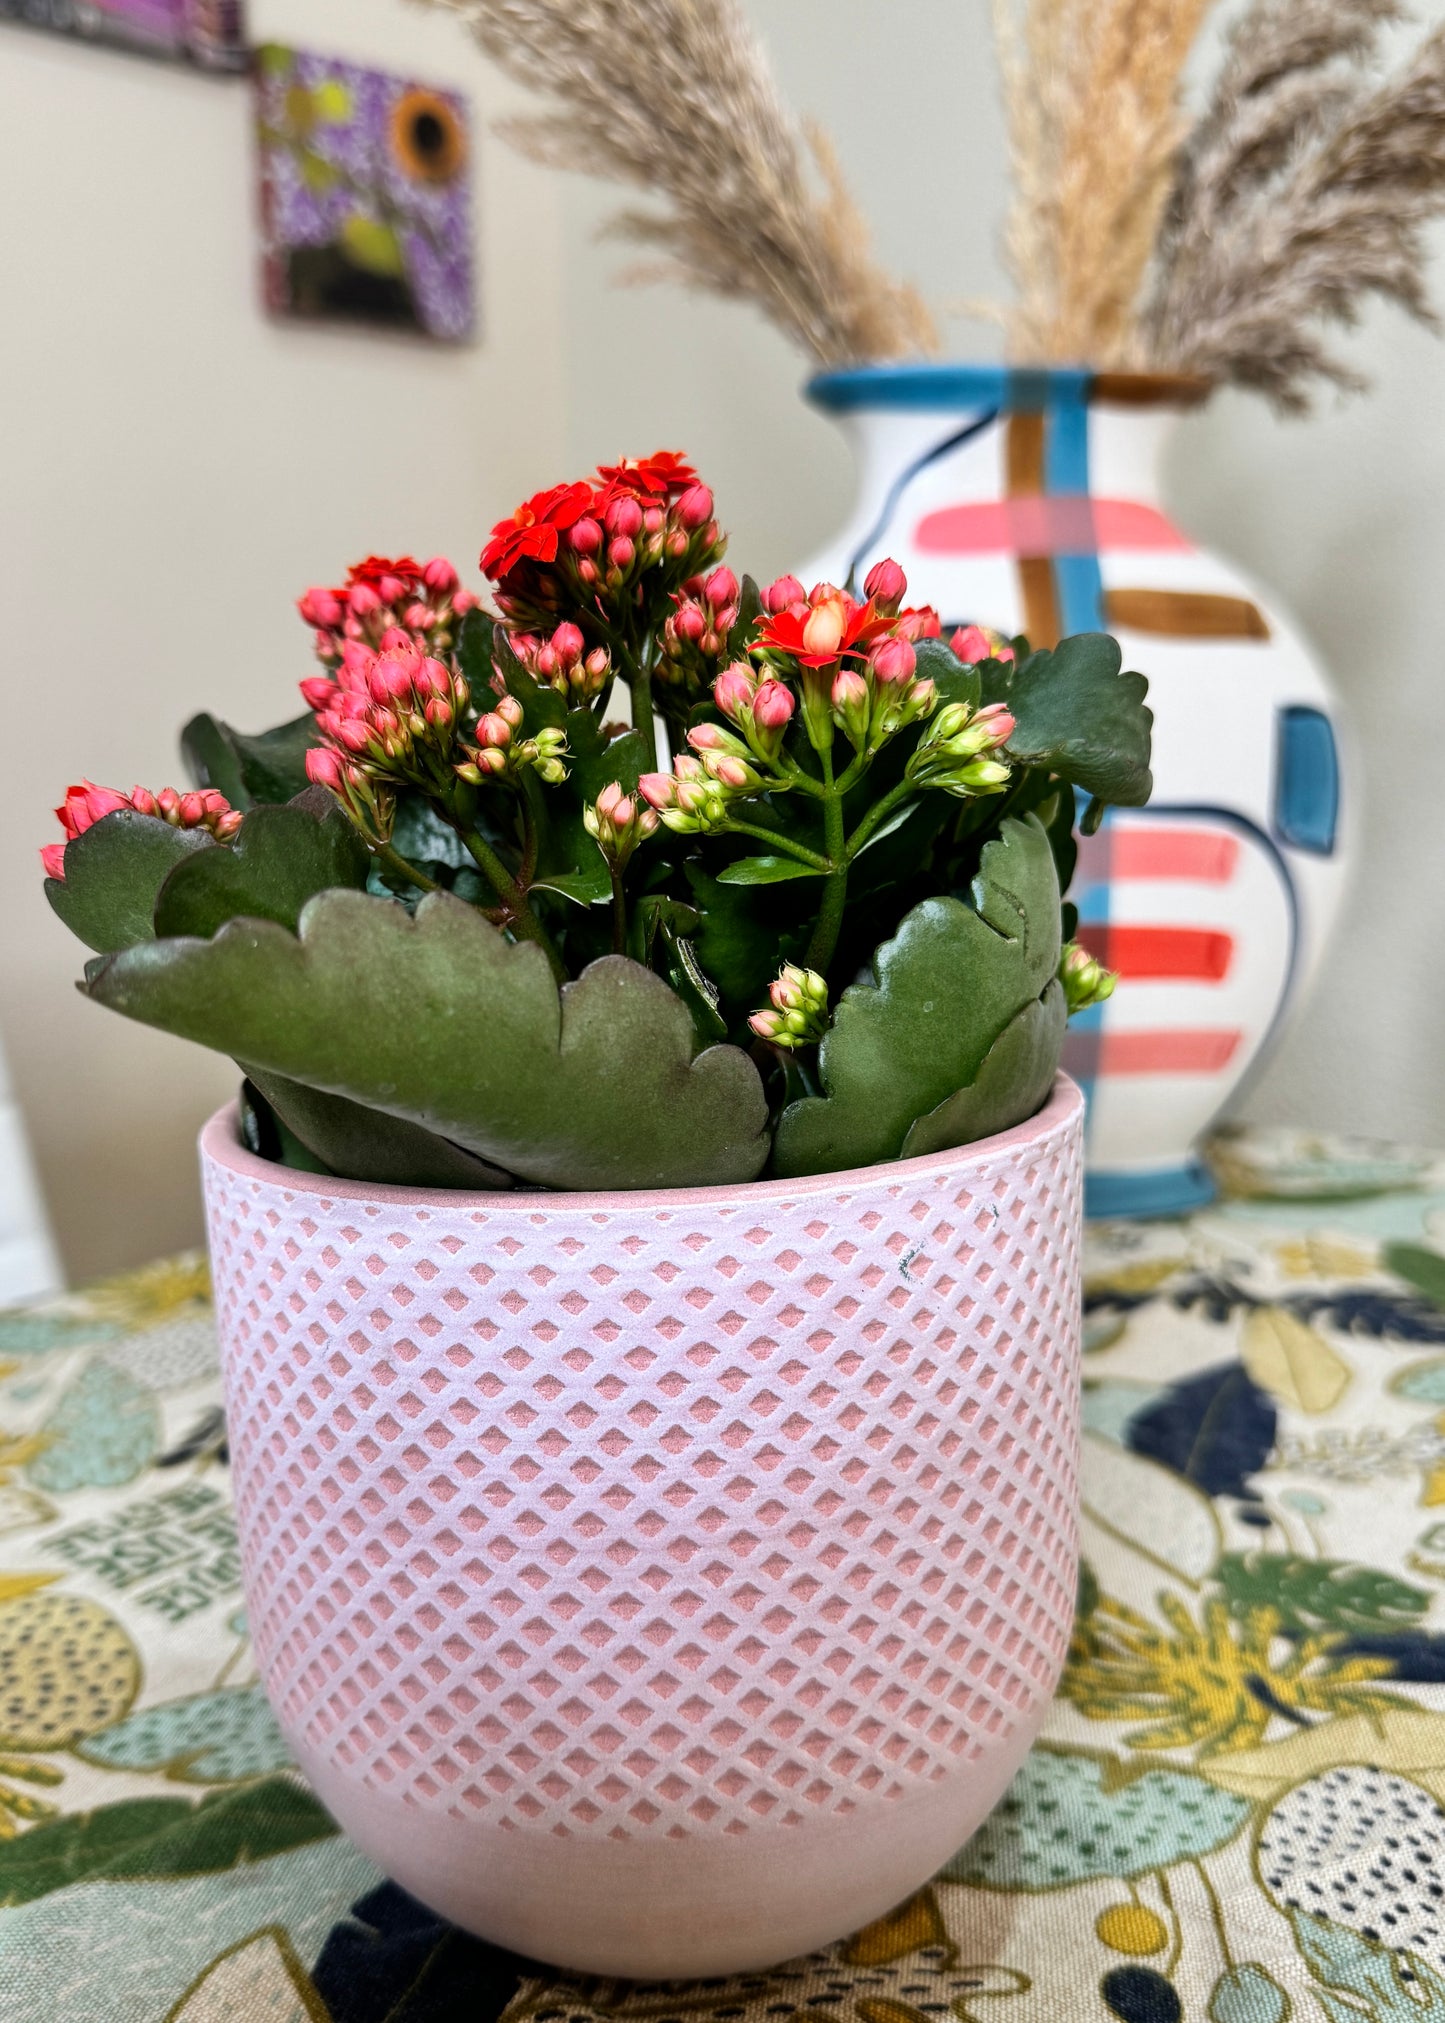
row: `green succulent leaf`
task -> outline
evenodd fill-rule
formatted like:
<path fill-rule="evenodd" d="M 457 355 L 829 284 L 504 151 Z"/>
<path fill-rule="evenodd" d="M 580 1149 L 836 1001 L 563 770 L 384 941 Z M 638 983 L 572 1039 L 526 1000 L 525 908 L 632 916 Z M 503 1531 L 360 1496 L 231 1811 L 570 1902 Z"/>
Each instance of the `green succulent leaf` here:
<path fill-rule="evenodd" d="M 413 1122 L 253 1067 L 244 1070 L 281 1122 L 326 1169 L 361 1183 L 491 1192 L 512 1187 L 512 1176 Z"/>
<path fill-rule="evenodd" d="M 248 737 L 205 713 L 191 720 L 182 732 L 181 749 L 196 785 L 216 788 L 233 807 L 245 809 L 257 803 L 274 804 L 289 802 L 308 788 L 304 755 L 320 741 L 314 717 L 310 712 L 264 733 Z"/>
<path fill-rule="evenodd" d="M 738 619 L 733 639 L 738 642 L 748 637 L 763 614 L 761 591 L 755 579 L 746 572 L 741 578 L 738 605 Z"/>
<path fill-rule="evenodd" d="M 689 1010 L 661 979 L 622 956 L 599 959 L 559 994 L 542 952 L 531 944 L 511 944 L 472 908 L 446 894 L 428 895 L 413 915 L 392 901 L 335 889 L 313 897 L 302 913 L 298 937 L 270 921 L 234 920 L 209 941 L 181 939 L 129 950 L 90 968 L 88 994 L 124 1014 L 226 1052 L 255 1074 L 277 1074 L 412 1122 L 535 1185 L 598 1189 L 718 1183 L 753 1178 L 766 1158 L 766 1106 L 758 1070 L 741 1050 L 718 1046 L 699 1054 Z"/>
<path fill-rule="evenodd" d="M 942 639 L 922 639 L 915 644 L 917 662 L 916 677 L 933 680 L 942 705 L 962 704 L 974 711 L 981 705 L 983 684 L 979 669 L 963 664 Z"/>
<path fill-rule="evenodd" d="M 179 830 L 161 819 L 125 809 L 109 814 L 65 846 L 65 880 L 46 879 L 45 892 L 55 914 L 90 948 L 105 956 L 153 938 L 156 899 L 167 879 L 182 862 L 210 854 L 225 855 L 207 830 Z"/>
<path fill-rule="evenodd" d="M 1035 1114 L 1046 1100 L 1057 1074 L 1067 1022 L 1067 1002 L 1060 983 L 1051 980 L 1042 997 L 1026 1006 L 1000 1034 L 985 1057 L 973 1081 L 912 1125 L 902 1147 L 902 1157 L 924 1156 L 959 1148 L 1005 1130 Z"/>
<path fill-rule="evenodd" d="M 294 931 L 305 903 L 316 893 L 334 887 L 364 890 L 370 862 L 369 853 L 341 809 L 333 802 L 319 815 L 296 805 L 256 807 L 247 813 L 230 848 L 188 855 L 168 875 L 155 904 L 155 931 L 161 937 L 214 935 L 227 920 L 241 916 L 273 921 Z"/>
<path fill-rule="evenodd" d="M 574 872 L 541 875 L 533 881 L 533 888 L 556 893 L 584 907 L 607 902 L 611 894 L 611 885 L 605 863 L 597 853 L 596 863 Z"/>
<path fill-rule="evenodd" d="M 798 879 L 822 877 L 827 873 L 794 857 L 762 855 L 740 859 L 718 873 L 718 882 L 723 885 L 738 886 L 752 886 L 783 883 Z"/>
<path fill-rule="evenodd" d="M 876 950 L 876 982 L 845 989 L 819 1053 L 819 1078 L 827 1095 L 792 1104 L 779 1120 L 773 1169 L 784 1178 L 862 1166 L 899 1156 L 914 1124 L 976 1081 L 994 1042 L 1025 1008 L 1041 998 L 1056 972 L 1061 949 L 1059 888 L 1048 836 L 1035 817 L 1005 820 L 999 837 L 984 848 L 971 906 L 949 896 L 925 900 L 905 917 L 896 936 Z"/>
<path fill-rule="evenodd" d="M 758 1007 L 783 963 L 801 956 L 809 930 L 778 916 L 777 905 L 788 903 L 787 894 L 721 884 L 694 863 L 687 864 L 686 874 L 701 921 L 694 938 L 699 962 L 729 1005 L 749 1010 Z"/>
<path fill-rule="evenodd" d="M 1153 715 L 1146 705 L 1148 682 L 1140 673 L 1123 672 L 1121 650 L 1113 637 L 1090 633 L 1066 638 L 1054 650 L 1035 652 L 1009 672 L 995 699 L 1005 700 L 1017 723 L 1008 745 L 1008 755 L 1026 765 L 1043 767 L 1080 787 L 1105 804 L 1143 806 L 1153 789 L 1150 762 Z"/>

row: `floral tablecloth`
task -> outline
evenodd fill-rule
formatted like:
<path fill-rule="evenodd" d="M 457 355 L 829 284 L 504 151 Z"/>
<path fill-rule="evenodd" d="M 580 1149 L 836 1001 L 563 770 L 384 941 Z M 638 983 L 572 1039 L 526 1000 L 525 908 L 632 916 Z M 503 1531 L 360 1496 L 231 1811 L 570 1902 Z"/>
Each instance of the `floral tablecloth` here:
<path fill-rule="evenodd" d="M 1090 1240 L 1086 1375 L 1085 1564 L 1072 1660 L 1044 1738 L 990 1824 L 912 1901 L 827 1952 L 762 1975 L 669 1990 L 560 1979 L 449 1929 L 391 1885 L 341 1837 L 295 1773 L 256 1681 L 240 1589 L 205 1264 L 185 1256 L 46 1305 L 0 1314 L 0 2016 L 38 2023 L 471 2023 L 698 2017 L 831 2023 L 1108 2023 L 1445 2022 L 1445 1158 L 1278 1134 L 1221 1141 L 1222 1201 L 1182 1222 L 1094 1226 Z"/>

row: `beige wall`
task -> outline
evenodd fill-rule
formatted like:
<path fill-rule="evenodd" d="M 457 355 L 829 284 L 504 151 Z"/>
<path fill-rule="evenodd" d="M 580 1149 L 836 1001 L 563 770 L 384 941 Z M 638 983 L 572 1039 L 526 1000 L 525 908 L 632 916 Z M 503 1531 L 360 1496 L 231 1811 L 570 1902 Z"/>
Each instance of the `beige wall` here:
<path fill-rule="evenodd" d="M 468 350 L 268 322 L 258 309 L 247 88 L 6 26 L 0 27 L 0 628 L 7 764 L 0 802 L 0 1025 L 70 1274 L 82 1277 L 199 1238 L 194 1131 L 236 1081 L 226 1061 L 106 1014 L 74 994 L 82 953 L 45 905 L 34 850 L 57 833 L 50 811 L 67 781 L 83 774 L 123 787 L 176 781 L 175 730 L 201 706 L 254 730 L 294 713 L 308 648 L 291 602 L 300 589 L 370 549 L 444 550 L 474 565 L 481 530 L 562 456 L 558 185 L 488 139 L 479 168 L 484 342 Z M 478 113 L 498 106 L 498 89 L 451 22 L 385 0 L 253 0 L 256 33 L 290 37 L 466 88 Z"/>
<path fill-rule="evenodd" d="M 105 1015 L 72 994 L 78 951 L 46 909 L 32 865 L 60 787 L 83 771 L 122 785 L 173 779 L 172 726 L 207 703 L 252 728 L 288 713 L 306 655 L 288 603 L 297 587 L 365 547 L 446 548 L 470 566 L 480 530 L 527 488 L 623 450 L 687 446 L 713 481 L 747 566 L 772 571 L 809 552 L 842 516 L 852 479 L 834 431 L 796 399 L 804 363 L 748 312 L 663 291 L 610 292 L 618 252 L 591 239 L 605 200 L 586 184 L 547 178 L 488 141 L 480 166 L 484 341 L 467 352 L 265 323 L 256 306 L 246 91 L 9 29 L 0 34 L 0 249 L 6 281 L 0 380 L 0 615 L 10 647 L 1 680 L 12 724 L 25 713 L 24 757 L 0 801 L 0 1019 L 72 1274 L 137 1260 L 198 1234 L 192 1132 L 234 1078 L 223 1062 Z M 1377 315 L 1354 344 L 1378 391 L 1304 425 L 1276 423 L 1258 403 L 1229 396 L 1185 429 L 1174 454 L 1175 509 L 1193 532 L 1243 559 L 1293 607 L 1330 658 L 1360 724 L 1370 816 L 1357 898 L 1312 1009 L 1247 1105 L 1252 1114 L 1445 1139 L 1445 1080 L 1439 1066 L 1445 800 L 1434 786 L 1445 713 L 1437 639 L 1445 635 L 1445 494 L 1440 483 L 1445 347 L 1393 314 Z M 888 259 L 946 303 L 997 294 L 1002 135 L 982 0 L 750 0 L 790 93 L 831 128 Z M 252 0 L 256 29 L 463 85 L 479 110 L 498 110 L 500 91 L 450 20 L 386 0 Z M 998 350 L 990 326 L 954 319 L 950 338 L 966 356 Z"/>

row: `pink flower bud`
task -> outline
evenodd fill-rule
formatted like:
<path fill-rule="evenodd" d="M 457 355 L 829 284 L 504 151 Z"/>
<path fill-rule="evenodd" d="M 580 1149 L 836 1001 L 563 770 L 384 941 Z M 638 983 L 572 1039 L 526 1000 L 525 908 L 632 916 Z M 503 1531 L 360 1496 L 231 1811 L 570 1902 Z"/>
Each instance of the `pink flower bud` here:
<path fill-rule="evenodd" d="M 821 603 L 812 609 L 803 627 L 802 637 L 805 650 L 811 655 L 828 656 L 836 653 L 847 628 L 847 613 L 841 598 L 834 597 Z"/>
<path fill-rule="evenodd" d="M 337 696 L 337 683 L 331 679 L 319 677 L 309 677 L 300 683 L 300 691 L 304 700 L 313 711 L 322 710 L 329 707 Z"/>
<path fill-rule="evenodd" d="M 993 703 L 982 708 L 974 718 L 975 728 L 987 727 L 991 745 L 996 748 L 1006 743 L 1016 728 L 1016 720 L 1003 703 Z"/>
<path fill-rule="evenodd" d="M 503 695 L 497 704 L 495 713 L 503 723 L 515 729 L 522 725 L 524 714 L 523 706 L 516 698 L 509 695 Z"/>
<path fill-rule="evenodd" d="M 806 602 L 806 594 L 800 580 L 789 574 L 777 579 L 762 592 L 762 603 L 765 610 L 772 616 L 780 615 L 795 605 Z"/>
<path fill-rule="evenodd" d="M 422 572 L 422 580 L 428 590 L 441 597 L 448 597 L 457 590 L 459 583 L 458 573 L 453 565 L 445 558 L 438 556 L 428 561 Z"/>
<path fill-rule="evenodd" d="M 680 525 L 691 533 L 702 529 L 712 517 L 714 505 L 713 495 L 706 485 L 694 484 L 681 494 L 674 509 Z"/>
<path fill-rule="evenodd" d="M 687 733 L 687 741 L 695 750 L 708 751 L 731 748 L 732 742 L 730 736 L 714 724 L 704 723 L 693 727 Z"/>
<path fill-rule="evenodd" d="M 669 809 L 675 804 L 676 782 L 672 776 L 660 773 L 651 773 L 642 775 L 639 781 L 639 791 L 643 799 L 653 808 L 659 810 Z"/>
<path fill-rule="evenodd" d="M 910 682 L 915 672 L 917 656 L 909 641 L 900 637 L 888 637 L 879 642 L 871 657 L 871 666 L 876 679 L 884 684 L 899 685 Z"/>
<path fill-rule="evenodd" d="M 418 602 L 409 606 L 404 614 L 405 625 L 413 631 L 424 632 L 436 623 L 436 615 L 424 604 Z"/>
<path fill-rule="evenodd" d="M 386 628 L 381 637 L 378 650 L 383 654 L 398 654 L 416 657 L 421 653 L 410 631 L 401 626 L 394 625 Z"/>
<path fill-rule="evenodd" d="M 341 675 L 347 685 L 361 685 L 376 659 L 375 651 L 359 641 L 349 639 L 343 644 L 341 662 Z"/>
<path fill-rule="evenodd" d="M 480 605 L 480 598 L 472 592 L 463 589 L 457 591 L 452 598 L 453 613 L 460 618 Z"/>
<path fill-rule="evenodd" d="M 596 563 L 588 558 L 584 558 L 578 564 L 577 571 L 579 579 L 583 584 L 589 587 L 596 584 L 599 574 Z"/>
<path fill-rule="evenodd" d="M 866 707 L 868 700 L 867 686 L 861 675 L 850 669 L 844 668 L 834 679 L 831 690 L 831 701 L 834 708 L 843 711 L 854 710 Z"/>
<path fill-rule="evenodd" d="M 534 671 L 545 680 L 550 680 L 558 670 L 559 659 L 555 649 L 550 643 L 536 651 L 534 658 Z"/>
<path fill-rule="evenodd" d="M 299 612 L 307 624 L 330 631 L 340 626 L 344 616 L 342 604 L 332 590 L 314 585 L 306 591 L 298 603 Z"/>
<path fill-rule="evenodd" d="M 735 720 L 755 701 L 755 684 L 751 669 L 743 662 L 726 669 L 718 678 L 714 685 L 713 695 L 716 706 L 726 715 Z"/>
<path fill-rule="evenodd" d="M 609 650 L 604 647 L 597 647 L 587 657 L 584 664 L 587 673 L 594 682 L 599 681 L 609 672 L 611 663 Z"/>
<path fill-rule="evenodd" d="M 606 529 L 611 536 L 630 539 L 639 533 L 643 526 L 643 512 L 636 499 L 628 495 L 613 500 L 607 508 L 604 517 Z"/>
<path fill-rule="evenodd" d="M 696 603 L 686 602 L 679 606 L 673 621 L 675 632 L 680 639 L 694 646 L 699 645 L 708 630 L 706 615 Z"/>
<path fill-rule="evenodd" d="M 619 537 L 612 540 L 608 549 L 608 561 L 610 566 L 619 570 L 625 570 L 631 566 L 636 554 L 635 544 L 630 537 Z"/>
<path fill-rule="evenodd" d="M 704 594 L 710 606 L 717 612 L 729 606 L 735 606 L 740 592 L 737 576 L 724 564 L 712 572 L 707 578 L 704 585 Z"/>
<path fill-rule="evenodd" d="M 484 750 L 489 748 L 502 749 L 511 744 L 511 729 L 503 717 L 497 712 L 491 712 L 479 718 L 475 733 L 478 746 Z"/>
<path fill-rule="evenodd" d="M 643 516 L 643 528 L 650 535 L 655 535 L 660 532 L 664 524 L 664 515 L 662 509 L 654 504 L 645 508 Z"/>
<path fill-rule="evenodd" d="M 569 668 L 581 658 L 585 643 L 583 635 L 577 626 L 569 622 L 564 622 L 553 632 L 551 644 L 563 669 Z"/>
<path fill-rule="evenodd" d="M 618 819 L 618 808 L 626 800 L 620 783 L 608 782 L 597 797 L 596 807 L 599 813 L 611 819 Z"/>
<path fill-rule="evenodd" d="M 907 588 L 907 581 L 904 571 L 894 559 L 887 558 L 874 565 L 865 579 L 865 595 L 886 612 L 896 612 L 900 607 Z"/>
<path fill-rule="evenodd" d="M 40 853 L 43 868 L 47 877 L 64 883 L 64 861 L 65 845 L 60 842 L 42 846 Z"/>
<path fill-rule="evenodd" d="M 434 696 L 427 701 L 423 712 L 426 724 L 435 729 L 448 729 L 454 721 L 455 713 L 451 704 L 446 698 Z"/>
<path fill-rule="evenodd" d="M 382 600 L 377 590 L 365 583 L 360 583 L 353 586 L 348 593 L 348 599 L 351 615 L 356 618 L 363 618 L 372 615 L 381 608 Z"/>
<path fill-rule="evenodd" d="M 781 731 L 792 718 L 795 710 L 795 700 L 790 690 L 778 681 L 768 680 L 760 685 L 753 700 L 754 721 L 765 730 Z"/>
<path fill-rule="evenodd" d="M 978 625 L 970 625 L 955 631 L 949 643 L 954 655 L 966 665 L 975 665 L 992 658 L 992 647 L 986 633 Z"/>
<path fill-rule="evenodd" d="M 340 790 L 342 783 L 342 765 L 337 753 L 325 747 L 313 747 L 305 753 L 305 769 L 307 777 L 311 782 L 336 790 Z"/>
<path fill-rule="evenodd" d="M 577 554 L 583 556 L 595 555 L 603 543 L 603 530 L 598 521 L 590 516 L 584 516 L 570 529 L 568 537 L 571 548 Z"/>
<path fill-rule="evenodd" d="M 742 790 L 750 784 L 750 777 L 747 767 L 738 759 L 727 755 L 712 759 L 709 769 L 713 777 L 723 785 L 735 790 Z"/>

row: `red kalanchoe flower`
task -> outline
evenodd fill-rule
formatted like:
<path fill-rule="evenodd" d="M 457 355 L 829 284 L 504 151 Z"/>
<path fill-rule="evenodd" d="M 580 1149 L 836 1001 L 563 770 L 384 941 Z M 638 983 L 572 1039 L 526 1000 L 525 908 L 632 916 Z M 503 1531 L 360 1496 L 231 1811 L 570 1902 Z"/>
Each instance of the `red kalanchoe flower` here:
<path fill-rule="evenodd" d="M 371 555 L 352 565 L 348 571 L 346 590 L 350 592 L 358 588 L 374 592 L 383 605 L 395 605 L 412 598 L 424 585 L 423 565 L 408 556 L 392 559 Z"/>
<path fill-rule="evenodd" d="M 792 607 L 770 615 L 756 643 L 759 649 L 786 654 L 804 667 L 823 668 L 842 658 L 864 654 L 875 639 L 894 629 L 894 618 L 878 614 L 872 600 L 861 605 L 841 591 L 831 591 L 802 611 Z"/>
<path fill-rule="evenodd" d="M 166 821 L 170 826 L 185 829 L 206 828 L 220 842 L 229 841 L 239 828 L 243 817 L 215 790 L 194 790 L 182 793 L 170 788 L 154 793 L 137 785 L 129 796 L 86 780 L 67 789 L 63 804 L 54 811 L 64 830 L 67 842 L 77 838 L 110 813 L 126 810 Z M 42 862 L 47 875 L 63 882 L 65 844 L 59 843 L 42 847 Z"/>
<path fill-rule="evenodd" d="M 480 557 L 480 565 L 485 574 L 500 582 L 525 559 L 550 564 L 556 560 L 561 535 L 585 516 L 594 502 L 592 487 L 581 482 L 554 486 L 521 504 L 511 517 L 496 524 L 492 531 L 492 538 Z"/>
<path fill-rule="evenodd" d="M 603 503 L 622 495 L 661 500 L 687 492 L 699 483 L 697 472 L 680 453 L 660 449 L 648 457 L 635 459 L 623 458 L 616 466 L 599 466 L 598 475 L 603 487 Z M 699 525 L 711 516 L 710 502 L 708 511 L 701 514 Z"/>

